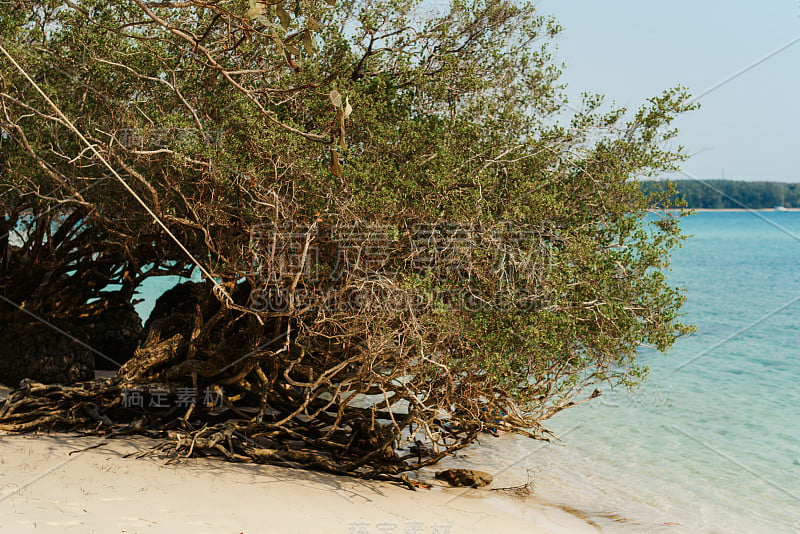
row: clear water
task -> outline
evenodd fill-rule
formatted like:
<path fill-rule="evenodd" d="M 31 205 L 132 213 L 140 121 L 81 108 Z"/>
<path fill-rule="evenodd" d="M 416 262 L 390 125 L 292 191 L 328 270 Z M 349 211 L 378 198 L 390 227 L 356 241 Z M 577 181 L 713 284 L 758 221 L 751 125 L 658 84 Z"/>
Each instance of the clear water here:
<path fill-rule="evenodd" d="M 134 297 L 138 302 L 134 307 L 144 323 L 147 320 L 155 305 L 156 299 L 169 289 L 178 284 L 186 282 L 191 279 L 177 276 L 161 276 L 147 279 Z M 201 276 L 195 276 L 190 280 L 201 281 Z"/>
<path fill-rule="evenodd" d="M 605 390 L 601 398 L 553 417 L 548 426 L 563 438 L 563 447 L 509 436 L 481 438 L 483 447 L 472 447 L 457 464 L 472 464 L 496 473 L 497 486 L 524 483 L 530 472 L 537 498 L 580 511 L 606 532 L 755 533 L 800 532 L 800 336 L 798 330 L 800 307 L 800 212 L 729 213 L 699 213 L 684 221 L 684 230 L 693 236 L 674 257 L 671 281 L 687 288 L 686 321 L 697 325 L 697 334 L 681 339 L 667 356 L 643 350 L 642 359 L 651 369 L 649 380 L 639 392 Z M 148 299 L 139 309 L 145 318 L 155 296 L 175 281 L 160 281 L 144 293 Z"/>
<path fill-rule="evenodd" d="M 500 471 L 505 482 L 524 481 L 526 469 L 532 473 L 537 497 L 582 511 L 606 532 L 757 533 L 800 532 L 800 336 L 798 329 L 800 306 L 800 212 L 729 213 L 705 212 L 686 219 L 682 227 L 693 236 L 674 257 L 671 281 L 687 288 L 686 321 L 697 325 L 697 334 L 681 339 L 667 356 L 643 350 L 642 359 L 652 369 L 648 381 L 638 392 L 606 391 L 598 400 L 555 415 L 548 426 L 563 437 L 564 446 L 535 443 L 510 436 L 483 440 L 487 447 L 469 451 L 471 462 Z"/>

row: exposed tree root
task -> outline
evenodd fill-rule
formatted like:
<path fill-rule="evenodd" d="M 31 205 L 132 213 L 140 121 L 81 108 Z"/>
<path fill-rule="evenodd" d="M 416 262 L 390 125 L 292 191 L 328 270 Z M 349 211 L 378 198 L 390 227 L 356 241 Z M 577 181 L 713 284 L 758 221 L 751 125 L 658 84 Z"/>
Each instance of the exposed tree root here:
<path fill-rule="evenodd" d="M 422 467 L 464 446 L 474 438 L 474 433 L 433 456 L 424 458 L 411 455 L 416 462 L 404 461 L 391 446 L 397 438 L 382 426 L 388 446 L 369 450 L 358 439 L 377 445 L 383 444 L 372 436 L 362 436 L 363 427 L 350 432 L 341 432 L 326 438 L 317 437 L 324 434 L 315 424 L 300 423 L 277 425 L 238 417 L 244 411 L 257 412 L 258 407 L 216 410 L 197 408 L 188 413 L 167 409 L 146 414 L 123 405 L 123 389 L 115 378 L 86 382 L 72 386 L 48 385 L 26 381 L 0 405 L 0 432 L 25 433 L 36 431 L 73 432 L 109 438 L 135 434 L 162 439 L 161 443 L 139 457 L 159 451 L 174 460 L 196 457 L 217 457 L 228 461 L 288 466 L 368 479 L 392 481 L 409 487 L 409 483 L 401 473 Z"/>

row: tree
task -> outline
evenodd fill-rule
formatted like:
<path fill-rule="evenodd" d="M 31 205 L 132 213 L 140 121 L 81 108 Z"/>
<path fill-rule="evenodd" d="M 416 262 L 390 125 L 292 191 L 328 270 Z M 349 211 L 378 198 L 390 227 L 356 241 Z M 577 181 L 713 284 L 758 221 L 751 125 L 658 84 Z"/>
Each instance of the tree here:
<path fill-rule="evenodd" d="M 646 218 L 645 209 L 666 199 L 666 193 L 643 194 L 634 178 L 673 170 L 684 154 L 665 148 L 674 116 L 691 108 L 684 89 L 671 89 L 631 114 L 623 108 L 601 113 L 602 98 L 588 95 L 571 121 L 560 119 L 565 103 L 549 43 L 561 28 L 528 4 L 457 0 L 443 14 L 419 17 L 419 2 L 171 2 L 72 0 L 11 3 L 0 24 L 6 56 L 0 64 L 3 142 L 0 207 L 7 227 L 43 235 L 23 242 L 46 267 L 31 288 L 16 287 L 20 264 L 5 261 L 0 286 L 11 301 L 46 317 L 71 316 L 96 298 L 129 301 L 144 278 L 201 269 L 206 283 L 179 286 L 159 300 L 137 351 L 112 380 L 69 387 L 29 385 L 15 393 L 0 411 L 0 429 L 87 428 L 103 431 L 179 430 L 169 446 L 267 462 L 292 462 L 334 472 L 376 477 L 419 468 L 473 442 L 480 431 L 499 427 L 543 439 L 547 417 L 599 394 L 593 388 L 603 382 L 633 385 L 645 375 L 634 359 L 641 343 L 665 350 L 688 328 L 678 321 L 682 295 L 665 280 L 669 251 L 682 240 L 675 217 Z M 157 386 L 175 398 L 181 388 L 223 392 L 225 411 L 198 402 L 189 409 L 148 410 L 123 403 L 126 390 Z M 52 232 L 66 231 L 65 217 L 83 241 L 65 245 L 68 255 L 52 254 Z M 6 240 L 4 259 L 20 252 Z M 285 450 L 284 443 L 299 440 L 302 450 Z M 77 290 L 89 275 L 93 291 Z M 7 302 L 3 314 L 21 313 Z"/>
<path fill-rule="evenodd" d="M 674 203 L 679 196 L 689 208 L 710 209 L 772 209 L 778 206 L 793 208 L 798 207 L 798 186 L 794 184 L 774 182 L 736 181 L 724 180 L 679 180 L 671 183 L 675 187 L 670 201 Z M 670 183 L 661 180 L 642 182 L 642 187 L 646 194 L 657 190 L 662 195 L 669 189 Z"/>

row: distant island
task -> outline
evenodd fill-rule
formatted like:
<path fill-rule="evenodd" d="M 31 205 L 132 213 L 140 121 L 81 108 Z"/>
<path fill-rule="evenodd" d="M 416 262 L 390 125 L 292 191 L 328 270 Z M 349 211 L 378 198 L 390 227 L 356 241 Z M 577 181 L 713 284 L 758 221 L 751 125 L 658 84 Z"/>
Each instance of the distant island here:
<path fill-rule="evenodd" d="M 800 208 L 800 183 L 790 183 L 758 181 L 711 180 L 678 180 L 672 181 L 678 193 L 676 197 L 685 199 L 688 208 L 697 209 L 770 209 L 778 207 L 793 208 Z M 646 192 L 666 190 L 668 181 L 659 180 L 641 182 L 642 190 Z"/>

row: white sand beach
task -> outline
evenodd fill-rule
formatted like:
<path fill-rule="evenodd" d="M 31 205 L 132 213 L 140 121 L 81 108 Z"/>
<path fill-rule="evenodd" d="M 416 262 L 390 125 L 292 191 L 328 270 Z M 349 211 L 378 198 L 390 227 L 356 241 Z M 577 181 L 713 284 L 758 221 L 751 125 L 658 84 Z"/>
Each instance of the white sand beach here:
<path fill-rule="evenodd" d="M 158 532 L 227 533 L 314 533 L 449 534 L 498 532 L 507 533 L 595 533 L 600 530 L 575 516 L 556 508 L 540 505 L 530 498 L 524 502 L 498 491 L 450 488 L 437 481 L 431 490 L 412 491 L 387 483 L 367 482 L 351 478 L 273 466 L 234 464 L 212 459 L 183 460 L 178 464 L 167 464 L 164 458 L 153 456 L 138 459 L 124 455 L 146 450 L 156 442 L 143 438 L 104 440 L 64 435 L 0 435 L 0 532 L 109 532 L 130 533 Z"/>

